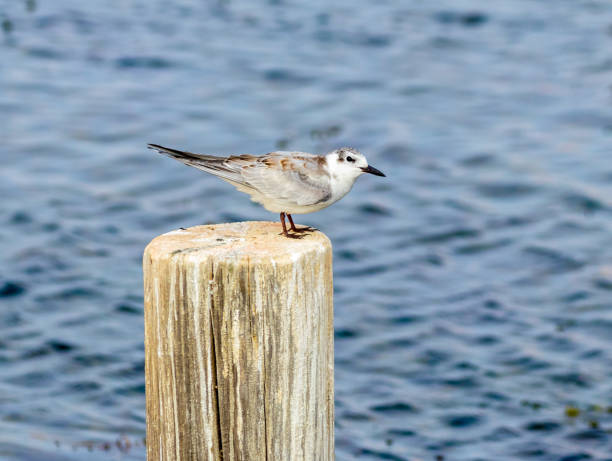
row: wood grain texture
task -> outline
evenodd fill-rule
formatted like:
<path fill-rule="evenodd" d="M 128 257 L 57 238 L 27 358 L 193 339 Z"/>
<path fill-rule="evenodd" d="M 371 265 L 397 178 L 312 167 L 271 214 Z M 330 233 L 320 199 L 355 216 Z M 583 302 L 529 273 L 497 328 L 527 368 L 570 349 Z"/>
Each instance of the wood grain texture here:
<path fill-rule="evenodd" d="M 248 222 L 195 227 L 158 236 L 148 245 L 144 253 L 147 432 L 148 461 L 168 460 L 325 461 L 334 459 L 332 251 L 330 241 L 320 232 L 307 233 L 302 239 L 288 239 L 280 235 L 280 223 Z"/>

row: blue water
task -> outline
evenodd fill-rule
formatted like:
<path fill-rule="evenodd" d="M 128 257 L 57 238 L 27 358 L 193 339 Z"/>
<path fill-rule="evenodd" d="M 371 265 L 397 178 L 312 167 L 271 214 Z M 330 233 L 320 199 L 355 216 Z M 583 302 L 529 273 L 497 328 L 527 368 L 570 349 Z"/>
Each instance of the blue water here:
<path fill-rule="evenodd" d="M 606 0 L 510 1 L 268 1 L 146 1 L 14 0 L 0 3 L 0 460 L 145 460 L 145 419 L 141 253 L 150 238 L 173 229 L 211 222 L 277 219 L 225 183 L 144 148 L 150 142 L 212 154 L 263 153 L 279 148 L 323 152 L 346 144 L 360 149 L 388 178 L 362 177 L 347 197 L 329 209 L 297 219 L 324 231 L 334 244 L 336 355 L 336 443 L 338 460 L 612 460 L 612 3 Z"/>

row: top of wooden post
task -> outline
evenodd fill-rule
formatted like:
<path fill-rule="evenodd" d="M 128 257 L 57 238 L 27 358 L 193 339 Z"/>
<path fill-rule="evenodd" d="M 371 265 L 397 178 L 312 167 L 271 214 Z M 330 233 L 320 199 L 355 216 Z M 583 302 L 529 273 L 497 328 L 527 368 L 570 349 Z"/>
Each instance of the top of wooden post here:
<path fill-rule="evenodd" d="M 301 254 L 313 251 L 319 251 L 331 248 L 331 243 L 325 234 L 317 230 L 309 231 L 299 234 L 301 238 L 287 238 L 281 234 L 281 226 L 279 222 L 250 221 L 221 224 L 203 225 L 172 231 L 161 235 L 152 240 L 146 248 L 145 253 L 154 258 L 159 257 L 195 255 L 203 250 L 207 256 L 240 259 L 247 257 L 251 260 L 288 257 L 292 259 Z"/>

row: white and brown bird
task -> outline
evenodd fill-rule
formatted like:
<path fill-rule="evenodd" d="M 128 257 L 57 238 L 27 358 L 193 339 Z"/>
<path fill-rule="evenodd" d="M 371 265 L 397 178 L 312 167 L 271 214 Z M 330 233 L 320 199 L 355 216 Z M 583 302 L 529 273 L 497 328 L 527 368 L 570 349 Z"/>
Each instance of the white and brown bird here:
<path fill-rule="evenodd" d="M 352 148 L 345 147 L 334 150 L 323 156 L 307 153 L 278 151 L 259 156 L 249 154 L 235 155 L 224 157 L 192 153 L 173 149 L 150 143 L 148 147 L 189 165 L 217 176 L 233 185 L 240 191 L 249 194 L 252 200 L 260 204 L 269 211 L 279 213 L 284 235 L 288 237 L 295 237 L 294 233 L 289 235 L 285 222 L 285 215 L 289 220 L 292 232 L 297 233 L 301 231 L 296 228 L 291 215 L 309 213 L 323 209 L 344 197 L 351 189 L 357 177 L 364 173 L 369 173 L 379 176 L 385 176 L 382 172 L 369 165 L 364 155 Z"/>

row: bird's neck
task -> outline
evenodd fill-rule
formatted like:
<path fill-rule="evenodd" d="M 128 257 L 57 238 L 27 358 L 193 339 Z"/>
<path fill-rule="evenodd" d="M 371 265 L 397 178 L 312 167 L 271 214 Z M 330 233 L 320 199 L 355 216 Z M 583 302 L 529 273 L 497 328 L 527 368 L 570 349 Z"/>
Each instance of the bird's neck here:
<path fill-rule="evenodd" d="M 331 176 L 332 182 L 331 180 L 332 195 L 336 201 L 345 196 L 351 189 L 355 183 L 356 177 L 349 177 L 342 175 L 334 175 L 333 172 Z"/>

